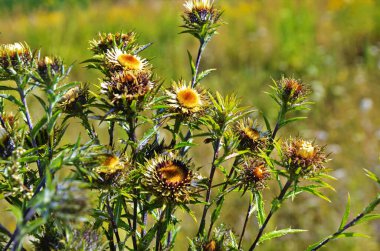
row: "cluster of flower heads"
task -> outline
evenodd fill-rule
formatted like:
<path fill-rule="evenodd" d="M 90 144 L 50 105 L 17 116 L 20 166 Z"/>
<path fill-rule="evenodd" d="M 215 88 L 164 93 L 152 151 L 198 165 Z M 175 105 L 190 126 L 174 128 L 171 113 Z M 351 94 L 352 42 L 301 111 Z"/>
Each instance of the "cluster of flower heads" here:
<path fill-rule="evenodd" d="M 140 101 L 154 88 L 155 84 L 152 80 L 153 76 L 148 60 L 143 58 L 138 55 L 138 52 L 144 48 L 140 46 L 136 43 L 136 34 L 132 32 L 127 34 L 121 33 L 111 34 L 99 34 L 98 39 L 90 40 L 90 48 L 94 53 L 96 58 L 101 57 L 102 59 L 100 63 L 105 77 L 101 84 L 101 93 L 106 95 L 109 100 L 116 109 L 120 110 L 124 109 L 130 105 L 133 100 Z"/>
<path fill-rule="evenodd" d="M 283 151 L 285 158 L 285 162 L 290 173 L 303 176 L 311 176 L 316 174 L 324 169 L 324 165 L 328 160 L 323 148 L 317 145 L 312 142 L 308 141 L 298 138 L 291 138 L 283 143 Z"/>
<path fill-rule="evenodd" d="M 189 118 L 189 119 L 194 118 L 201 116 L 209 105 L 209 102 L 206 90 L 205 90 L 200 87 L 191 87 L 191 83 L 187 84 L 183 81 L 178 82 L 180 83 L 174 83 L 170 89 L 165 91 L 168 97 L 166 102 L 171 112 L 175 113 L 182 117 L 186 119 Z"/>
<path fill-rule="evenodd" d="M 157 156 L 147 162 L 143 169 L 143 173 L 144 177 L 142 182 L 144 187 L 149 190 L 155 195 L 168 203 L 187 203 L 194 199 L 195 190 L 197 186 L 197 179 L 194 174 L 191 167 L 190 160 L 169 154 L 170 155 Z"/>

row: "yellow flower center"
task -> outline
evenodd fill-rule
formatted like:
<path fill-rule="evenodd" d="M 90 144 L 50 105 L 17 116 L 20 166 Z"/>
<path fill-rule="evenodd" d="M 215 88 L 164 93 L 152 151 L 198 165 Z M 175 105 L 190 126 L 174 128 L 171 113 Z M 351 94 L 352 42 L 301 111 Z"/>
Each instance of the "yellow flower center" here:
<path fill-rule="evenodd" d="M 256 130 L 252 128 L 246 127 L 243 130 L 245 135 L 252 140 L 256 140 L 260 137 L 260 133 Z"/>
<path fill-rule="evenodd" d="M 260 180 L 264 178 L 264 167 L 265 166 L 261 165 L 259 166 L 258 166 L 253 170 L 253 174 L 256 178 Z"/>
<path fill-rule="evenodd" d="M 309 158 L 313 157 L 315 153 L 315 149 L 311 143 L 307 141 L 302 141 L 298 149 L 297 150 L 297 155 L 301 157 L 306 159 Z"/>
<path fill-rule="evenodd" d="M 124 67 L 128 69 L 135 70 L 141 69 L 142 67 L 142 62 L 136 57 L 130 54 L 122 54 L 117 57 L 117 61 Z"/>
<path fill-rule="evenodd" d="M 181 106 L 188 108 L 194 108 L 201 105 L 200 95 L 199 95 L 197 91 L 191 88 L 181 89 L 177 94 L 177 99 Z"/>
<path fill-rule="evenodd" d="M 186 177 L 187 173 L 186 170 L 172 163 L 167 163 L 169 164 L 159 169 L 160 174 L 163 176 L 168 183 L 177 183 L 183 181 Z"/>

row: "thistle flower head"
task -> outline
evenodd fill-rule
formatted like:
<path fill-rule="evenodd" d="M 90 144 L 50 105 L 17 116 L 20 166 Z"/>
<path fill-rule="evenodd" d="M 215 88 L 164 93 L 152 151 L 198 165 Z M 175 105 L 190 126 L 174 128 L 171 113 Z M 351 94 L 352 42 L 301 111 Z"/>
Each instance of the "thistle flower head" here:
<path fill-rule="evenodd" d="M 83 111 L 83 105 L 86 105 L 89 99 L 89 91 L 88 86 L 89 85 L 85 84 L 83 85 L 74 87 L 68 90 L 62 97 L 59 103 L 59 107 L 61 108 L 63 112 L 70 114 L 75 114 L 79 112 Z"/>
<path fill-rule="evenodd" d="M 171 88 L 172 89 L 166 90 L 166 93 L 169 97 L 166 102 L 171 109 L 176 112 L 180 115 L 187 117 L 195 116 L 204 112 L 209 103 L 206 93 L 206 91 L 198 87 L 196 88 L 190 87 L 192 86 L 183 82 L 178 83 L 180 84 L 174 83 Z"/>
<path fill-rule="evenodd" d="M 111 71 L 126 71 L 130 70 L 131 71 L 138 72 L 143 70 L 147 67 L 148 63 L 146 59 L 143 59 L 136 55 L 133 55 L 121 50 L 118 48 L 115 48 L 108 50 L 106 54 L 106 61 Z"/>
<path fill-rule="evenodd" d="M 96 54 L 106 54 L 108 50 L 109 50 L 113 49 L 116 45 L 117 48 L 121 48 L 123 50 L 129 50 L 133 49 L 134 46 L 136 46 L 136 35 L 133 31 L 128 33 L 114 33 L 116 34 L 111 33 L 105 34 L 107 33 L 99 33 L 97 38 L 90 41 L 90 50 L 94 52 Z"/>
<path fill-rule="evenodd" d="M 185 10 L 185 13 L 187 16 L 190 22 L 195 23 L 201 24 L 206 22 L 208 21 L 212 22 L 212 23 L 216 21 L 216 17 L 217 11 L 213 6 L 214 0 L 190 0 L 184 3 Z"/>
<path fill-rule="evenodd" d="M 151 80 L 151 73 L 148 71 L 142 71 L 136 74 L 126 71 L 128 72 L 116 73 L 108 80 L 104 81 L 101 85 L 101 93 L 106 94 L 111 102 L 116 106 L 114 107 L 122 109 L 133 100 L 139 100 L 145 96 L 149 91 L 153 89 L 154 84 Z"/>
<path fill-rule="evenodd" d="M 189 160 L 184 159 L 176 156 L 168 155 L 163 156 L 157 156 L 146 164 L 143 173 L 144 177 L 143 182 L 144 187 L 160 198 L 169 203 L 186 203 L 192 200 L 192 194 L 195 187 L 194 182 L 194 175 L 190 167 Z"/>
<path fill-rule="evenodd" d="M 249 189 L 253 191 L 256 191 L 264 189 L 266 187 L 266 183 L 269 178 L 270 180 L 270 173 L 267 167 L 266 168 L 266 164 L 263 160 L 255 158 L 249 158 L 243 162 L 242 169 L 240 172 L 240 178 L 241 186 L 245 190 Z"/>
<path fill-rule="evenodd" d="M 30 49 L 26 43 L 22 43 L 16 42 L 18 43 L 8 44 L 4 44 L 0 45 L 0 68 L 6 69 L 8 68 L 12 68 L 17 71 L 23 70 L 23 67 L 28 66 L 31 64 L 33 57 L 32 53 Z"/>
<path fill-rule="evenodd" d="M 308 88 L 305 84 L 303 84 L 301 80 L 297 80 L 293 78 L 287 78 L 283 77 L 280 81 L 276 82 L 278 95 L 280 99 L 286 101 L 286 102 L 295 103 L 302 101 L 303 101 L 310 92 Z"/>
<path fill-rule="evenodd" d="M 251 119 L 249 118 L 239 122 L 238 123 L 235 128 L 238 134 L 238 135 L 239 140 L 240 138 L 239 149 L 244 150 L 248 149 L 252 151 L 253 152 L 258 152 L 259 149 L 264 149 L 267 145 L 269 142 L 269 136 L 267 132 L 262 132 L 255 122 Z"/>
<path fill-rule="evenodd" d="M 283 144 L 282 146 L 286 162 L 289 163 L 288 167 L 291 172 L 296 174 L 299 173 L 303 176 L 311 176 L 319 172 L 324 169 L 324 165 L 328 160 L 323 148 L 313 143 L 314 142 L 304 140 L 299 138 L 290 139 Z"/>
<path fill-rule="evenodd" d="M 64 70 L 63 62 L 62 60 L 56 57 L 50 57 L 46 56 L 42 58 L 37 62 L 37 71 L 39 75 L 43 81 L 50 82 L 56 76 L 62 76 L 63 74 L 63 68 Z"/>

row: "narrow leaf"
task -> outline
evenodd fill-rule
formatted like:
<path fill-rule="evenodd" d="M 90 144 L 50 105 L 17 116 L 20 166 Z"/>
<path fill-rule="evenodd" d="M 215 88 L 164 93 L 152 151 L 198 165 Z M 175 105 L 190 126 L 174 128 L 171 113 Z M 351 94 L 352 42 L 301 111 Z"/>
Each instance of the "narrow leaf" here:
<path fill-rule="evenodd" d="M 308 230 L 299 229 L 295 229 L 287 228 L 288 229 L 284 229 L 272 231 L 268 233 L 263 234 L 261 238 L 260 239 L 258 244 L 260 244 L 264 242 L 265 241 L 270 240 L 276 238 L 278 238 L 290 233 L 295 233 L 304 232 Z"/>
<path fill-rule="evenodd" d="M 350 194 L 348 192 L 347 201 L 347 202 L 344 214 L 341 221 L 339 228 L 339 230 L 341 230 L 347 222 L 350 212 L 351 202 Z"/>
<path fill-rule="evenodd" d="M 260 228 L 263 224 L 265 220 L 266 216 L 265 212 L 264 203 L 263 199 L 262 194 L 261 192 L 257 192 L 256 194 L 255 192 L 255 203 L 257 207 L 257 215 L 256 215 L 258 222 Z"/>

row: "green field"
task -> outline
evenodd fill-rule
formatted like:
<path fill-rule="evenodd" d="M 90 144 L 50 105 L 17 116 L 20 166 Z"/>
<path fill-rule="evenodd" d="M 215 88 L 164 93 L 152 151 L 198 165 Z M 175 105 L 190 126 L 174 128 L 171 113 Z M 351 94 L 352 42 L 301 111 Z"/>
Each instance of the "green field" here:
<path fill-rule="evenodd" d="M 380 111 L 375 107 L 380 107 L 380 1 L 373 0 L 216 0 L 216 4 L 225 11 L 222 17 L 225 23 L 208 46 L 201 68 L 217 68 L 216 72 L 206 78 L 203 85 L 226 94 L 234 91 L 242 99 L 244 104 L 254 106 L 274 119 L 276 115 L 275 106 L 264 92 L 269 90 L 268 85 L 283 75 L 300 78 L 313 89 L 312 99 L 316 102 L 306 120 L 288 129 L 287 133 L 295 136 L 302 135 L 328 147 L 327 151 L 332 153 L 330 165 L 332 175 L 339 179 L 333 184 L 337 192 L 327 192 L 332 204 L 306 195 L 298 197 L 293 203 L 287 202 L 270 227 L 289 227 L 308 229 L 305 233 L 282 238 L 262 246 L 262 250 L 284 250 L 303 250 L 307 245 L 336 230 L 343 213 L 348 191 L 351 196 L 353 213 L 358 213 L 380 189 L 364 175 L 363 168 L 369 169 L 380 175 Z M 94 85 L 100 84 L 95 72 L 84 69 L 80 62 L 90 57 L 88 42 L 99 32 L 135 31 L 140 34 L 141 43 L 154 42 L 144 54 L 154 65 L 157 76 L 168 84 L 181 78 L 188 79 L 190 75 L 186 49 L 195 54 L 197 46 L 196 41 L 187 35 L 179 35 L 183 8 L 181 0 L 127 0 L 123 1 L 59 0 L 0 0 L 0 43 L 25 41 L 33 48 L 41 48 L 46 55 L 55 54 L 61 56 L 67 64 L 75 64 L 70 79 L 88 82 Z M 331 243 L 325 250 L 380 250 L 380 221 L 374 222 L 356 229 L 361 232 L 370 235 L 370 239 L 345 239 Z M 247 198 L 242 197 L 229 202 L 230 209 L 227 218 L 231 227 L 238 229 L 243 220 Z M 186 247 L 185 233 L 193 233 L 191 217 L 184 217 L 189 222 L 180 237 Z M 256 226 L 252 220 L 252 226 L 246 234 L 246 239 L 253 235 Z M 1 217 L 0 222 L 12 229 L 13 222 Z M 269 197 L 274 196 L 275 191 L 266 191 Z"/>

